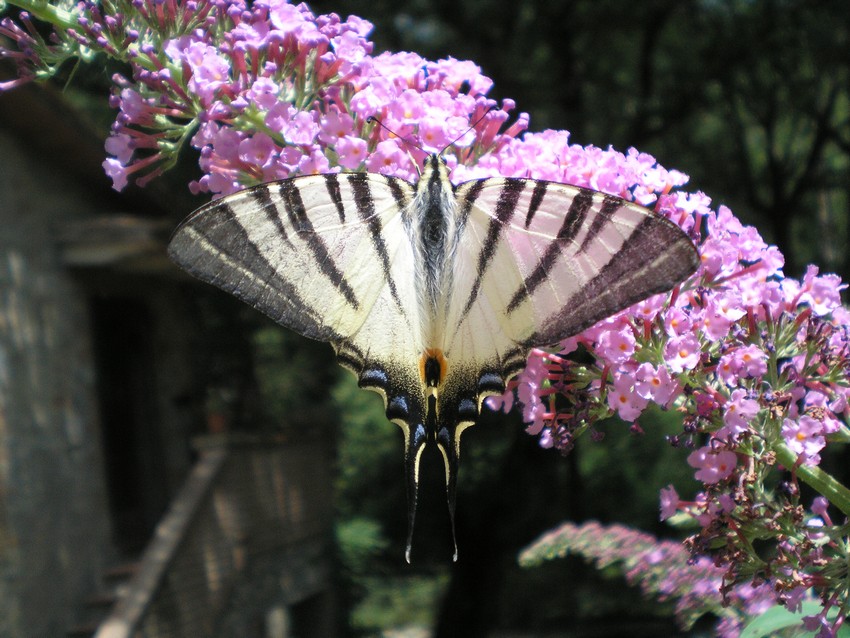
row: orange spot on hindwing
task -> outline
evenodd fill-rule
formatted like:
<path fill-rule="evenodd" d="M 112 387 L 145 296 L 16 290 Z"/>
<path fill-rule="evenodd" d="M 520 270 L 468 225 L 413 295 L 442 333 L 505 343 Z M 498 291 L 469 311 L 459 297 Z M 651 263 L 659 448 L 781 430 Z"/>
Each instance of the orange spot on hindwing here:
<path fill-rule="evenodd" d="M 442 385 L 447 373 L 447 361 L 441 350 L 437 348 L 430 348 L 425 350 L 420 359 L 419 365 L 420 377 L 424 385 L 429 388 L 436 388 Z"/>

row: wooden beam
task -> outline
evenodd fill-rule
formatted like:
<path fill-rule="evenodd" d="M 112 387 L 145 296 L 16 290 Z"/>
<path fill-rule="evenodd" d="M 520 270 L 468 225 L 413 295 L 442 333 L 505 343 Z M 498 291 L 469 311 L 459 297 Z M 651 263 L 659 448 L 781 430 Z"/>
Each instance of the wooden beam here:
<path fill-rule="evenodd" d="M 146 218 L 124 214 L 96 216 L 88 219 L 65 222 L 58 226 L 56 233 L 63 261 L 67 266 L 77 268 L 113 268 L 142 272 L 160 271 L 171 266 L 164 250 L 173 225 L 167 220 Z"/>

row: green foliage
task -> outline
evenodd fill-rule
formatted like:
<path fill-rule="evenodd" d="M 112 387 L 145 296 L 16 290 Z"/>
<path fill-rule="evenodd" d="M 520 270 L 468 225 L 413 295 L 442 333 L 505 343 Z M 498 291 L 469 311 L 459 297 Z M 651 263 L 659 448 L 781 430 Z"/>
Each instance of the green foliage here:
<path fill-rule="evenodd" d="M 685 460 L 691 450 L 672 447 L 665 442 L 665 436 L 681 433 L 681 418 L 676 412 L 662 410 L 652 403 L 641 417 L 640 422 L 645 431 L 641 436 L 630 433 L 627 425 L 618 419 L 608 420 L 601 429 L 605 435 L 602 441 L 594 441 L 586 437 L 580 440 L 577 447 L 579 469 L 586 493 L 593 495 L 593 517 L 608 521 L 618 521 L 646 529 L 659 526 L 658 491 L 671 483 L 685 493 L 690 485 L 696 491 L 697 484 Z"/>
<path fill-rule="evenodd" d="M 333 352 L 327 345 L 305 339 L 250 311 L 253 328 L 250 332 L 254 373 L 259 394 L 257 404 L 261 406 L 264 420 L 276 429 L 309 432 L 309 428 L 316 428 L 316 422 L 327 423 L 333 411 L 329 406 L 327 389 L 341 373 L 333 361 Z"/>
<path fill-rule="evenodd" d="M 376 520 L 369 518 L 354 518 L 339 521 L 336 527 L 336 538 L 341 560 L 353 573 L 360 574 L 367 573 L 375 558 L 386 549 L 388 543 L 382 533 L 381 526 Z"/>
<path fill-rule="evenodd" d="M 780 636 L 792 636 L 800 638 L 813 638 L 817 635 L 818 631 L 806 631 L 803 627 L 803 617 L 812 616 L 821 612 L 821 605 L 816 601 L 807 601 L 802 604 L 800 612 L 792 612 L 781 606 L 772 607 L 748 623 L 741 632 L 739 638 L 766 638 Z M 850 638 L 850 628 L 845 623 L 836 634 L 838 638 Z"/>
<path fill-rule="evenodd" d="M 369 593 L 352 612 L 351 623 L 355 629 L 368 631 L 381 636 L 379 629 L 420 627 L 429 629 L 434 623 L 435 602 L 442 596 L 448 583 L 448 573 L 445 571 L 437 576 L 410 576 L 391 578 L 368 578 L 363 583 Z"/>
<path fill-rule="evenodd" d="M 402 482 L 401 452 L 402 438 L 398 427 L 388 422 L 385 416 L 381 399 L 377 394 L 359 389 L 355 376 L 344 372 L 332 389 L 331 396 L 339 424 L 337 491 L 337 509 L 341 519 L 354 518 L 366 515 L 378 516 L 380 520 L 385 520 L 390 511 L 403 506 L 405 497 Z"/>
<path fill-rule="evenodd" d="M 337 545 L 351 600 L 349 623 L 354 631 L 376 636 L 384 629 L 406 626 L 429 627 L 433 625 L 438 604 L 448 582 L 448 571 L 445 566 L 437 571 L 411 570 L 402 560 L 405 519 L 402 515 L 406 497 L 403 488 L 401 460 L 402 441 L 398 427 L 387 422 L 379 395 L 359 389 L 354 375 L 346 373 L 340 376 L 331 393 L 339 421 L 338 469 L 336 483 L 336 531 Z M 385 527 L 389 524 L 393 540 L 388 539 Z"/>

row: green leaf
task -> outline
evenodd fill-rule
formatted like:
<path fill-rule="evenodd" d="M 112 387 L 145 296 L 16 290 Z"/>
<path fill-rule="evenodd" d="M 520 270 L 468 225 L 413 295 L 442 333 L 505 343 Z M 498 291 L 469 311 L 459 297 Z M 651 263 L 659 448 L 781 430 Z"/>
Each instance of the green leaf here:
<path fill-rule="evenodd" d="M 819 614 L 821 609 L 820 601 L 805 601 L 801 607 L 801 611 L 794 613 L 784 607 L 777 605 L 771 608 L 747 624 L 740 634 L 740 638 L 761 638 L 770 636 L 780 630 L 797 626 L 802 630 L 803 617 Z M 796 635 L 803 636 L 814 636 L 816 632 L 803 632 Z"/>

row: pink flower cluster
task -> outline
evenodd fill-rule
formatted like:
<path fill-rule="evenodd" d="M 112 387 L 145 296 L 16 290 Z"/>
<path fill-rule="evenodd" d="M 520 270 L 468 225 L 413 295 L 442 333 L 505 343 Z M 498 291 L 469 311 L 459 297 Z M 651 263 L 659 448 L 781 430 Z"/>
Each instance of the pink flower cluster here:
<path fill-rule="evenodd" d="M 336 15 L 314 16 L 305 4 L 295 6 L 279 0 L 243 5 L 238 2 L 222 2 L 207 20 L 217 28 L 197 29 L 163 43 L 162 51 L 140 51 L 156 70 L 140 74 L 134 86 L 125 80 L 113 103 L 120 111 L 107 149 L 116 156 L 104 164 L 119 190 L 129 173 L 160 159 L 167 146 L 151 124 L 159 115 L 183 123 L 181 135 L 197 127 L 190 144 L 201 152 L 200 166 L 206 175 L 192 185 L 193 190 L 227 194 L 251 184 L 303 174 L 348 170 L 365 170 L 415 179 L 425 154 L 453 146 L 461 157 L 447 156 L 455 164 L 499 146 L 500 141 L 521 132 L 527 120 L 523 115 L 509 131 L 499 132 L 514 104 L 508 100 L 497 110 L 495 102 L 484 97 L 492 84 L 473 63 L 449 59 L 432 62 L 412 53 L 386 53 L 372 57 L 372 44 L 366 38 L 373 25 L 353 15 L 343 22 Z M 155 161 L 132 152 L 144 148 L 157 149 L 160 155 Z"/>
<path fill-rule="evenodd" d="M 530 433 L 541 435 L 542 446 L 569 449 L 575 428 L 616 414 L 626 422 L 636 422 L 650 403 L 682 412 L 692 431 L 711 434 L 704 447 L 689 456 L 689 463 L 698 470 L 695 477 L 708 485 L 730 477 L 737 467 L 737 449 L 757 438 L 764 438 L 768 420 L 783 417 L 769 445 L 785 443 L 804 464 L 817 465 L 827 437 L 845 427 L 850 389 L 844 381 L 848 358 L 848 314 L 841 306 L 840 293 L 846 286 L 834 275 L 821 276 L 812 265 L 801 282 L 782 277 L 782 256 L 750 227 L 743 227 L 724 206 L 711 211 L 708 199 L 700 194 L 666 194 L 663 182 L 648 186 L 644 178 L 643 191 L 658 196 L 658 209 L 691 233 L 699 247 L 703 265 L 692 279 L 671 295 L 655 296 L 602 322 L 563 343 L 558 356 L 536 349 L 516 384 Z M 575 363 L 568 357 L 580 346 L 594 356 L 594 366 Z M 630 156 L 608 152 L 607 167 L 629 166 Z M 535 136 L 527 135 L 525 140 L 512 140 L 507 149 L 520 147 Z M 558 396 L 567 396 L 569 410 L 559 411 Z"/>
<path fill-rule="evenodd" d="M 650 534 L 619 525 L 602 525 L 594 520 L 580 524 L 566 523 L 543 535 L 521 553 L 519 558 L 520 564 L 526 567 L 569 554 L 578 555 L 592 562 L 600 569 L 617 568 L 631 585 L 637 585 L 646 596 L 651 596 L 661 601 L 674 601 L 676 618 L 683 629 L 688 630 L 706 613 L 719 617 L 716 635 L 732 638 L 738 636 L 747 619 L 758 615 L 771 606 L 774 594 L 767 582 L 757 586 L 743 584 L 732 587 L 724 587 L 724 572 L 707 557 L 692 558 L 679 542 L 658 539 Z"/>
<path fill-rule="evenodd" d="M 500 108 L 484 96 L 493 84 L 474 63 L 450 58 L 433 62 L 412 53 L 385 53 L 372 57 L 372 43 L 366 39 L 373 25 L 353 15 L 344 21 L 334 14 L 315 16 L 305 4 L 293 5 L 281 0 L 265 0 L 248 4 L 239 0 L 188 2 L 143 0 L 115 2 L 116 13 L 106 14 L 98 2 L 87 0 L 78 3 L 77 25 L 55 36 L 59 44 L 46 44 L 33 29 L 23 29 L 8 18 L 0 24 L 0 31 L 18 43 L 19 51 L 0 50 L 1 54 L 17 59 L 22 82 L 48 71 L 42 67 L 75 44 L 125 60 L 132 67 L 132 77 L 115 76 L 112 104 L 119 112 L 105 148 L 112 157 L 103 164 L 116 189 L 123 190 L 131 176 L 142 186 L 171 165 L 186 142 L 200 152 L 201 179 L 189 185 L 193 191 L 227 194 L 252 184 L 296 175 L 344 170 L 365 170 L 415 179 L 425 155 L 454 147 L 445 156 L 450 165 L 472 165 L 479 156 L 495 150 L 527 127 L 527 116 L 522 113 L 508 129 L 502 130 L 514 103 L 506 99 Z M 166 40 L 150 24 L 155 23 L 171 34 Z"/>

